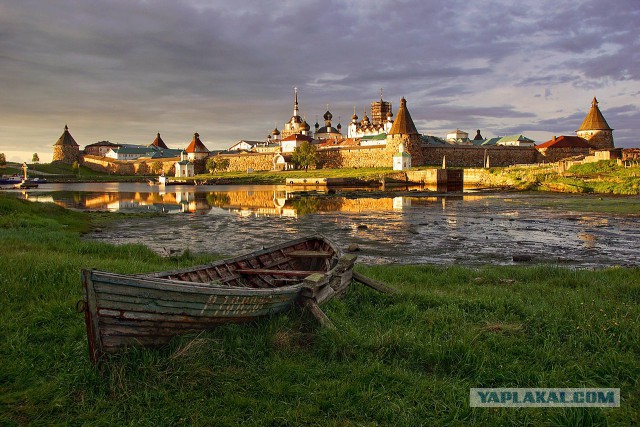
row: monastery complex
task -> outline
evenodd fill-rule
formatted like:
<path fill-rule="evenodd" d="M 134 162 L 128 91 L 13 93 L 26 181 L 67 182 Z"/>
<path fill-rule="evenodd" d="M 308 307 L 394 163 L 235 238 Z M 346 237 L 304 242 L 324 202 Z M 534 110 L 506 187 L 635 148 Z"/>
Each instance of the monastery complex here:
<path fill-rule="evenodd" d="M 562 135 L 540 144 L 523 135 L 512 135 L 499 138 L 484 139 L 479 129 L 472 140 L 467 132 L 457 129 L 449 133 L 443 138 L 419 133 L 410 114 L 407 99 L 401 98 L 395 116 L 391 102 L 380 99 L 371 103 L 370 118 L 365 112 L 360 119 L 355 110 L 344 135 L 341 123 L 334 125 L 333 116 L 329 109 L 323 114 L 324 126 L 316 122 L 313 129 L 300 114 L 297 88 L 294 92 L 293 114 L 280 130 L 276 127 L 261 141 L 241 140 L 226 150 L 211 151 L 201 142 L 199 133 L 194 133 L 191 141 L 184 150 L 168 148 L 159 132 L 149 145 L 114 144 L 106 140 L 88 145 L 82 151 L 67 127 L 53 147 L 53 161 L 68 163 L 78 162 L 92 169 L 117 174 L 164 174 L 180 176 L 190 176 L 204 171 L 204 164 L 208 158 L 224 159 L 229 171 L 287 170 L 295 168 L 292 157 L 297 148 L 306 143 L 316 147 L 318 168 L 393 167 L 396 171 L 418 166 L 486 167 L 555 162 L 564 159 L 597 154 L 597 158 L 620 158 L 623 151 L 614 147 L 613 130 L 608 124 L 598 106 L 598 100 L 594 98 L 584 120 L 574 135 Z"/>

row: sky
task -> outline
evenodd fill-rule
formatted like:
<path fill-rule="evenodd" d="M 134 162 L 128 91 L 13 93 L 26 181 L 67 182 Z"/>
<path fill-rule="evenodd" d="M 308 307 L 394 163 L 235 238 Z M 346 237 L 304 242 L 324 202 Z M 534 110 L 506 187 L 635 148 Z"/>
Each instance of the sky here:
<path fill-rule="evenodd" d="M 209 149 L 223 149 L 242 139 L 263 141 L 275 125 L 281 130 L 292 114 L 294 87 L 298 87 L 300 110 L 312 127 L 328 108 L 345 131 L 355 106 L 360 118 L 383 89 L 383 99 L 392 102 L 395 113 L 403 95 L 419 132 L 442 137 L 458 127 L 473 136 L 479 128 L 484 138 L 521 133 L 541 143 L 556 135 L 574 135 L 588 111 L 594 95 L 613 132 L 616 147 L 640 147 L 640 119 L 640 0 L 501 1 L 475 0 L 326 0 L 320 1 L 288 0 L 236 1 L 191 0 L 0 0 L 0 149 L 10 161 L 30 161 L 34 152 L 44 161 L 50 162 L 54 145 L 66 124 L 80 147 L 99 141 L 149 145 L 158 131 L 170 148 L 185 148 L 196 131 Z"/>

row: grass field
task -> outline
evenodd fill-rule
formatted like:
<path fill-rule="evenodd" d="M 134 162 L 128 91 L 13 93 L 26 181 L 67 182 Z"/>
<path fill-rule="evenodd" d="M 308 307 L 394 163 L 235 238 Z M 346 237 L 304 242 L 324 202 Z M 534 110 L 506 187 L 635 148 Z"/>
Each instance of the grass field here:
<path fill-rule="evenodd" d="M 250 324 L 225 326 L 199 335 L 179 338 L 160 350 L 130 349 L 108 359 L 98 371 L 89 364 L 83 315 L 75 312 L 75 303 L 82 298 L 79 269 L 89 267 L 128 273 L 160 270 L 204 262 L 213 256 L 188 254 L 176 259 L 161 258 L 141 245 L 116 246 L 81 240 L 81 233 L 98 220 L 102 228 L 108 221 L 127 219 L 120 214 L 95 216 L 67 211 L 52 204 L 34 204 L 0 195 L 0 237 L 3 247 L 0 274 L 0 425 L 276 425 L 408 425 L 640 425 L 640 270 L 619 268 L 594 271 L 572 270 L 546 266 L 518 267 L 358 266 L 358 270 L 398 289 L 399 295 L 387 296 L 354 284 L 345 299 L 333 300 L 323 308 L 339 329 L 335 331 L 319 329 L 305 313 L 293 312 Z M 469 387 L 620 387 L 622 398 L 621 408 L 539 409 L 503 409 L 469 408 Z"/>
<path fill-rule="evenodd" d="M 535 190 L 572 193 L 588 193 L 626 195 L 640 195 L 640 166 L 636 165 L 629 167 L 617 165 L 615 161 L 600 161 L 596 162 L 573 166 L 563 173 L 557 173 L 554 167 L 547 165 L 535 167 L 528 166 L 522 167 L 496 168 L 491 170 L 494 185 L 505 185 L 522 190 Z"/>

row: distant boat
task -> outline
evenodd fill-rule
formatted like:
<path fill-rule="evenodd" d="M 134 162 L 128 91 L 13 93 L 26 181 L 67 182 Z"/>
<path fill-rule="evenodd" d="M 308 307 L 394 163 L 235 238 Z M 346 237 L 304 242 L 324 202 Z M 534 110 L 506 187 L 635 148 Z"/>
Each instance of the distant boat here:
<path fill-rule="evenodd" d="M 0 185 L 8 185 L 17 184 L 21 183 L 23 178 L 18 176 L 2 176 L 4 177 L 0 177 Z"/>
<path fill-rule="evenodd" d="M 159 185 L 159 186 L 182 185 L 196 185 L 196 182 L 192 180 L 189 181 L 185 180 L 171 180 L 167 177 L 161 176 L 156 179 L 149 179 L 147 183 L 151 186 Z"/>
<path fill-rule="evenodd" d="M 160 346 L 168 343 L 174 336 L 212 328 L 223 323 L 244 322 L 290 309 L 295 305 L 304 305 L 324 324 L 331 323 L 317 305 L 345 291 L 352 279 L 356 255 L 343 255 L 334 244 L 320 234 L 291 241 L 242 256 L 185 269 L 141 275 L 126 275 L 83 269 L 84 308 L 91 363 L 96 364 L 104 354 L 113 353 L 126 346 Z"/>

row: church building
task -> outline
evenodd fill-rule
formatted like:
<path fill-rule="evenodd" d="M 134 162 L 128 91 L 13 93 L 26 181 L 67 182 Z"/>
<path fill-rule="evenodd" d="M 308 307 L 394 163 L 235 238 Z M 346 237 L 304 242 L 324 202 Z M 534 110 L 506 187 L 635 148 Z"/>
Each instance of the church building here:
<path fill-rule="evenodd" d="M 293 114 L 289 121 L 285 123 L 284 128 L 280 134 L 280 138 L 284 139 L 291 135 L 298 134 L 309 136 L 310 127 L 306 121 L 300 116 L 298 102 L 298 95 L 297 88 L 294 88 L 294 107 Z M 277 127 L 274 131 L 274 136 L 277 129 Z"/>
<path fill-rule="evenodd" d="M 389 133 L 393 124 L 393 115 L 391 102 L 383 101 L 381 92 L 380 100 L 371 103 L 371 109 L 372 119 L 370 120 L 365 111 L 362 119 L 359 123 L 355 107 L 351 122 L 348 127 L 348 138 L 361 138 L 367 136 L 372 136 L 385 134 Z"/>
<path fill-rule="evenodd" d="M 205 158 L 209 156 L 209 151 L 206 146 L 202 143 L 197 132 L 194 135 L 192 140 L 185 150 L 187 154 L 188 160 L 192 161 Z"/>
<path fill-rule="evenodd" d="M 330 140 L 328 139 L 338 140 L 343 138 L 341 131 L 341 125 L 342 124 L 338 123 L 337 127 L 333 127 L 331 122 L 333 117 L 328 108 L 323 117 L 325 122 L 325 126 L 321 127 L 316 121 L 315 128 L 315 138 L 319 139 Z"/>

